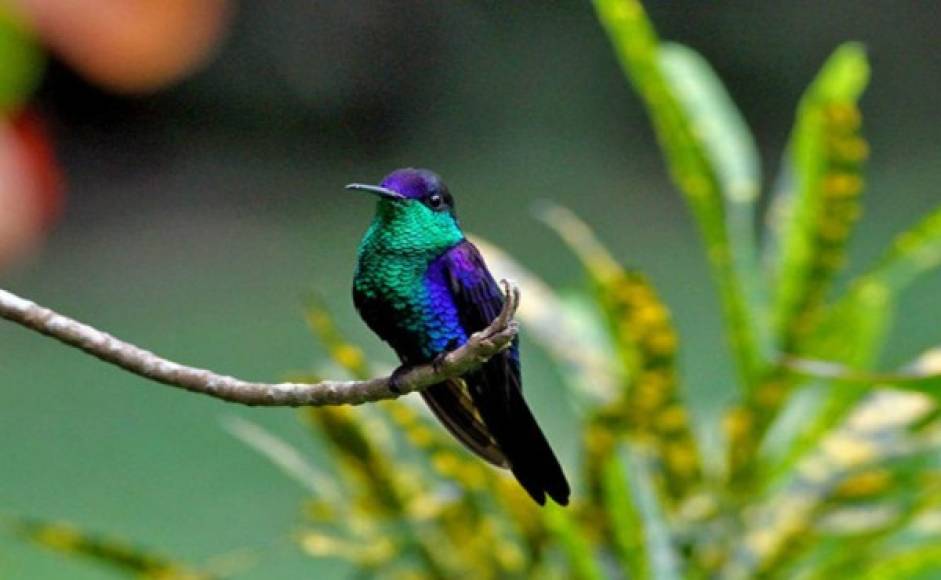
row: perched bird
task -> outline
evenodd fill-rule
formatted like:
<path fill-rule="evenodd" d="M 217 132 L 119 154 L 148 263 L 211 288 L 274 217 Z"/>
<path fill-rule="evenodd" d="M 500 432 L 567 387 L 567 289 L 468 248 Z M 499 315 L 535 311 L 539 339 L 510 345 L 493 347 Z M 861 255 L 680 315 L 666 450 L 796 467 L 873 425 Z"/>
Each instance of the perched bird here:
<path fill-rule="evenodd" d="M 351 184 L 348 189 L 372 193 L 379 197 L 375 217 L 359 246 L 353 289 L 354 304 L 367 325 L 396 351 L 403 365 L 393 374 L 393 382 L 405 368 L 429 362 L 464 343 L 470 335 L 488 326 L 501 310 L 504 298 L 476 247 L 465 238 L 455 214 L 453 197 L 441 179 L 432 171 L 407 168 L 390 173 L 378 186 Z M 491 358 L 477 370 L 422 390 L 421 395 L 435 415 L 456 438 L 480 457 L 497 466 L 510 469 L 523 488 L 538 503 L 544 506 L 546 494 L 562 506 L 568 503 L 570 488 L 558 461 L 523 398 L 518 343 L 515 339 L 511 348 Z"/>

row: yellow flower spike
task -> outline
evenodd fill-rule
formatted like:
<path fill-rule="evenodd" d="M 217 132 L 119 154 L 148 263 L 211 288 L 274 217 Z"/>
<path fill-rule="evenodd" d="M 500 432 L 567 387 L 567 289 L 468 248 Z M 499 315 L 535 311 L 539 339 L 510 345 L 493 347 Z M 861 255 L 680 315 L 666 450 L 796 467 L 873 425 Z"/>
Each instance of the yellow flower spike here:
<path fill-rule="evenodd" d="M 318 295 L 311 294 L 306 301 L 305 310 L 305 318 L 309 328 L 320 341 L 334 362 L 349 372 L 356 378 L 360 379 L 368 377 L 371 373 L 361 349 L 347 341 L 337 327 L 333 318 Z"/>
<path fill-rule="evenodd" d="M 847 103 L 832 103 L 823 107 L 823 112 L 825 116 L 825 122 L 847 132 L 856 132 L 861 126 L 862 120 L 862 116 L 858 107 L 853 104 Z"/>
<path fill-rule="evenodd" d="M 36 542 L 58 550 L 67 551 L 79 545 L 83 540 L 82 535 L 74 528 L 66 524 L 55 523 L 43 527 L 36 532 L 32 537 Z"/>
<path fill-rule="evenodd" d="M 664 409 L 657 415 L 656 422 L 656 426 L 659 431 L 664 433 L 683 432 L 688 425 L 688 415 L 685 409 L 679 405 L 673 405 Z"/>
<path fill-rule="evenodd" d="M 723 420 L 723 429 L 729 439 L 738 439 L 748 434 L 751 430 L 753 423 L 753 414 L 745 408 L 736 408 L 726 414 Z"/>
<path fill-rule="evenodd" d="M 483 468 L 479 465 L 466 462 L 460 472 L 460 480 L 466 488 L 473 490 L 483 490 L 487 483 L 487 475 Z"/>
<path fill-rule="evenodd" d="M 834 172 L 825 177 L 823 185 L 824 194 L 832 197 L 843 198 L 853 197 L 859 195 L 862 190 L 863 185 L 863 181 L 860 175 L 853 173 L 844 173 Z"/>
<path fill-rule="evenodd" d="M 670 373 L 662 369 L 654 369 L 643 372 L 637 379 L 638 384 L 644 385 L 645 388 L 661 393 L 669 390 L 675 379 Z"/>
<path fill-rule="evenodd" d="M 422 426 L 416 426 L 406 431 L 406 436 L 411 443 L 417 447 L 422 448 L 426 448 L 431 444 L 434 439 L 434 435 L 429 428 Z"/>
<path fill-rule="evenodd" d="M 665 457 L 673 473 L 687 477 L 694 475 L 698 469 L 698 458 L 693 452 L 689 441 L 678 441 L 667 446 L 666 449 Z"/>
<path fill-rule="evenodd" d="M 660 326 L 667 322 L 669 318 L 668 311 L 658 304 L 654 304 L 649 303 L 644 306 L 637 308 L 633 315 L 634 321 L 637 325 L 643 327 Z"/>
<path fill-rule="evenodd" d="M 756 403 L 762 407 L 769 409 L 773 409 L 781 405 L 788 392 L 788 385 L 782 381 L 771 381 L 761 385 L 756 392 L 755 397 Z"/>
<path fill-rule="evenodd" d="M 446 451 L 439 451 L 433 455 L 431 462 L 434 469 L 442 475 L 451 476 L 457 473 L 459 465 L 459 460 L 453 453 Z"/>
<path fill-rule="evenodd" d="M 301 543 L 302 548 L 310 554 L 316 556 L 327 556 L 334 555 L 337 551 L 338 542 L 332 538 L 322 534 L 309 533 L 302 536 Z"/>
<path fill-rule="evenodd" d="M 880 494 L 889 488 L 893 483 L 893 475 L 888 469 L 881 468 L 866 471 L 857 475 L 850 477 L 838 486 L 835 492 L 835 496 L 841 499 L 858 499 Z"/>
<path fill-rule="evenodd" d="M 335 507 L 329 502 L 321 500 L 313 500 L 315 501 L 310 501 L 305 504 L 305 513 L 309 519 L 315 522 L 331 522 L 337 515 Z"/>
<path fill-rule="evenodd" d="M 846 264 L 846 257 L 842 247 L 837 249 L 827 250 L 823 250 L 819 253 L 817 262 L 819 267 L 826 270 L 835 271 L 840 269 Z M 819 292 L 815 292 L 815 294 L 819 294 Z"/>
<path fill-rule="evenodd" d="M 350 344 L 340 344 L 331 351 L 331 356 L 342 368 L 361 368 L 365 363 L 365 359 L 362 351 L 358 348 Z"/>
<path fill-rule="evenodd" d="M 418 413 L 403 402 L 394 400 L 389 400 L 381 403 L 389 414 L 391 419 L 401 426 L 405 426 L 414 425 L 418 420 Z"/>
<path fill-rule="evenodd" d="M 869 158 L 869 146 L 866 140 L 860 137 L 852 137 L 841 141 L 839 145 L 834 148 L 834 155 L 839 156 L 843 162 L 854 164 L 859 164 Z"/>
<path fill-rule="evenodd" d="M 674 353 L 677 347 L 677 340 L 675 334 L 668 330 L 664 330 L 653 334 L 648 340 L 647 345 L 651 354 L 656 355 L 666 355 Z"/>
<path fill-rule="evenodd" d="M 419 494 L 412 499 L 408 504 L 407 509 L 410 516 L 415 519 L 421 521 L 429 521 L 439 516 L 443 509 L 442 503 L 429 494 Z"/>
<path fill-rule="evenodd" d="M 301 535 L 299 542 L 302 549 L 310 555 L 318 557 L 336 557 L 351 561 L 363 566 L 374 567 L 388 561 L 395 555 L 396 549 L 395 544 L 387 538 L 381 537 L 362 538 L 356 541 L 350 541 L 314 532 L 307 532 Z"/>
<path fill-rule="evenodd" d="M 611 449 L 616 442 L 614 434 L 608 429 L 595 425 L 591 425 L 586 430 L 585 441 L 585 445 L 589 452 L 594 452 Z"/>
<path fill-rule="evenodd" d="M 765 530 L 763 531 L 759 531 L 748 536 L 745 540 L 748 547 L 753 553 L 759 557 L 764 556 L 771 552 L 774 547 L 774 540 L 775 538 L 771 530 Z"/>
<path fill-rule="evenodd" d="M 500 564 L 507 572 L 514 573 L 518 573 L 523 571 L 526 559 L 521 549 L 516 543 L 510 542 L 500 542 L 494 547 L 495 551 L 495 556 Z"/>
<path fill-rule="evenodd" d="M 61 523 L 49 523 L 33 520 L 14 520 L 8 522 L 16 534 L 45 548 L 76 558 L 82 558 L 108 566 L 115 570 L 140 578 L 183 580 L 209 579 L 211 575 L 190 568 L 126 543 L 122 540 L 86 532 L 69 524 Z"/>
<path fill-rule="evenodd" d="M 307 315 L 307 319 L 309 326 L 319 334 L 324 333 L 327 329 L 332 328 L 332 321 L 326 311 L 318 309 L 319 310 L 310 310 Z"/>
<path fill-rule="evenodd" d="M 634 406 L 636 411 L 642 411 L 646 413 L 654 411 L 667 401 L 668 395 L 661 387 L 663 383 L 655 382 L 638 382 L 632 398 L 632 406 Z"/>

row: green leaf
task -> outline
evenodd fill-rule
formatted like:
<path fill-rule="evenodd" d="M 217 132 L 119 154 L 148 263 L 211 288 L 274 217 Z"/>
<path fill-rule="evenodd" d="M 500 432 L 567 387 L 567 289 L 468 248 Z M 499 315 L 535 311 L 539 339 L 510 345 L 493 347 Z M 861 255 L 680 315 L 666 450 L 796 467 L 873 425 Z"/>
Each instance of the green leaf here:
<path fill-rule="evenodd" d="M 889 251 L 868 276 L 871 281 L 880 283 L 890 292 L 896 294 L 905 289 L 919 277 L 941 266 L 941 206 L 938 206 L 923 219 L 906 231 L 896 237 Z"/>
<path fill-rule="evenodd" d="M 605 508 L 604 514 L 608 521 L 612 536 L 611 541 L 615 553 L 624 570 L 626 577 L 637 580 L 652 578 L 652 572 L 647 549 L 644 522 L 634 502 L 634 493 L 626 476 L 625 468 L 617 455 L 612 455 L 603 470 L 602 480 L 603 504 Z"/>
<path fill-rule="evenodd" d="M 867 580 L 907 580 L 920 577 L 927 578 L 936 577 L 941 571 L 941 547 L 934 542 L 929 545 L 923 545 L 913 549 L 901 550 L 883 556 L 861 577 Z"/>
<path fill-rule="evenodd" d="M 44 67 L 44 57 L 35 39 L 22 20 L 5 2 L 0 8 L 0 119 L 6 114 L 15 111 L 27 100 L 38 83 Z"/>
<path fill-rule="evenodd" d="M 856 105 L 869 79 L 869 68 L 863 48 L 856 43 L 847 43 L 838 48 L 828 60 L 801 100 L 786 162 L 787 172 L 786 189 L 775 201 L 770 219 L 771 231 L 770 246 L 778 252 L 770 260 L 772 284 L 776 290 L 772 307 L 772 325 L 779 347 L 786 352 L 799 352 L 803 341 L 819 322 L 828 291 L 835 275 L 843 266 L 847 241 L 860 212 L 859 195 L 862 185 L 861 170 L 867 147 L 859 135 L 860 116 Z"/>
<path fill-rule="evenodd" d="M 877 389 L 897 390 L 921 393 L 937 400 L 941 400 L 941 371 L 936 363 L 932 366 L 916 364 L 910 369 L 892 373 L 886 373 L 859 371 L 841 365 L 828 362 L 803 359 L 790 359 L 787 364 L 787 371 L 803 379 L 818 380 L 833 383 L 835 389 L 854 390 L 864 393 Z M 922 356 L 933 359 L 939 356 L 937 350 L 932 350 Z"/>
<path fill-rule="evenodd" d="M 898 295 L 921 276 L 937 268 L 941 263 L 941 206 L 912 227 L 896 237 L 888 252 L 875 266 L 852 282 L 846 294 L 832 306 L 814 337 L 809 349 L 814 357 L 859 370 L 869 369 L 878 355 L 882 340 L 889 329 Z M 845 384 L 834 386 L 828 390 L 815 415 L 807 421 L 790 454 L 790 461 L 816 446 L 825 433 L 842 419 L 868 390 L 863 380 L 848 381 L 838 375 L 832 378 Z M 924 373 L 920 376 L 905 376 L 904 372 L 876 378 L 902 389 L 922 392 L 937 399 L 941 388 L 932 373 Z M 863 384 L 863 388 L 846 387 L 848 382 Z"/>
<path fill-rule="evenodd" d="M 733 161 L 731 151 L 750 151 L 750 139 L 742 138 L 744 124 L 715 75 L 691 50 L 672 46 L 662 47 L 640 3 L 635 0 L 595 0 L 596 11 L 612 42 L 623 69 L 646 106 L 674 182 L 683 193 L 701 231 L 722 302 L 728 334 L 741 379 L 748 388 L 757 384 L 767 351 L 760 313 L 751 302 L 757 300 L 757 283 L 749 280 L 755 270 L 748 265 L 755 255 L 753 244 L 749 245 L 754 188 L 752 184 L 757 173 L 748 156 Z M 735 224 L 735 245 L 730 238 L 730 222 Z M 721 112 L 717 119 L 707 120 L 707 114 Z M 684 94 L 690 86 L 696 87 L 692 93 Z"/>
<path fill-rule="evenodd" d="M 646 557 L 651 573 L 650 577 L 659 580 L 671 580 L 680 578 L 682 574 L 680 557 L 675 546 L 669 523 L 658 500 L 654 484 L 654 474 L 651 464 L 651 458 L 639 447 L 627 446 L 620 451 L 620 464 L 626 467 L 627 480 L 632 499 L 642 522 Z"/>
<path fill-rule="evenodd" d="M 743 117 L 718 77 L 706 60 L 691 48 L 675 43 L 664 43 L 660 50 L 660 62 L 665 78 L 689 119 L 692 132 L 698 137 L 720 183 L 720 187 L 728 212 L 730 239 L 735 250 L 753 251 L 755 247 L 754 234 L 754 208 L 759 196 L 761 183 L 759 157 L 754 139 Z M 743 267 L 754 267 L 754 262 L 746 262 Z"/>
<path fill-rule="evenodd" d="M 594 555 L 592 545 L 571 514 L 570 510 L 550 503 L 544 508 L 544 516 L 547 528 L 552 536 L 557 540 L 565 555 L 569 564 L 570 577 L 580 580 L 601 580 L 605 577 Z"/>

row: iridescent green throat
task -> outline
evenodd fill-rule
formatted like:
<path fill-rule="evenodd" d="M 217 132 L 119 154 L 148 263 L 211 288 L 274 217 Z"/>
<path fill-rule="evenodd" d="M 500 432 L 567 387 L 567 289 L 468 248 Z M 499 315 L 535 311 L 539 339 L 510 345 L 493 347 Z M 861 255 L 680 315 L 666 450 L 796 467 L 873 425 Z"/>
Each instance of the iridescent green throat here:
<path fill-rule="evenodd" d="M 366 253 L 377 253 L 389 255 L 409 256 L 431 260 L 458 243 L 463 239 L 463 234 L 453 214 L 447 211 L 434 211 L 417 200 L 400 201 L 380 200 L 377 205 L 377 212 L 359 247 L 360 259 Z"/>
<path fill-rule="evenodd" d="M 383 200 L 378 203 L 376 215 L 359 246 L 357 269 L 353 284 L 359 292 L 370 297 L 382 297 L 401 307 L 424 300 L 424 278 L 430 263 L 449 249 L 463 240 L 463 234 L 454 216 L 449 212 L 434 211 L 418 201 L 391 201 Z"/>

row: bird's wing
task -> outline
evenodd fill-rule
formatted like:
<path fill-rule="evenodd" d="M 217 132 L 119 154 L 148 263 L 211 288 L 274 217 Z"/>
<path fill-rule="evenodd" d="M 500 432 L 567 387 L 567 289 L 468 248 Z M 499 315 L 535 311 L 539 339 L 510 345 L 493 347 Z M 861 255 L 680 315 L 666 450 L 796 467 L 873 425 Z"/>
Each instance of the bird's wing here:
<path fill-rule="evenodd" d="M 510 468 L 520 483 L 533 498 L 543 505 L 546 493 L 561 505 L 567 504 L 570 489 L 557 459 L 523 398 L 518 351 L 518 341 L 514 340 L 511 348 L 493 357 L 479 369 L 463 377 L 475 407 L 491 435 L 510 464 Z M 463 327 L 469 334 L 483 329 L 490 324 L 502 308 L 504 297 L 475 246 L 466 240 L 447 251 L 439 260 Z"/>
<path fill-rule="evenodd" d="M 510 468 L 509 463 L 477 411 L 463 379 L 457 378 L 425 388 L 421 394 L 426 403 L 438 419 L 454 437 L 479 456 L 497 467 Z"/>

